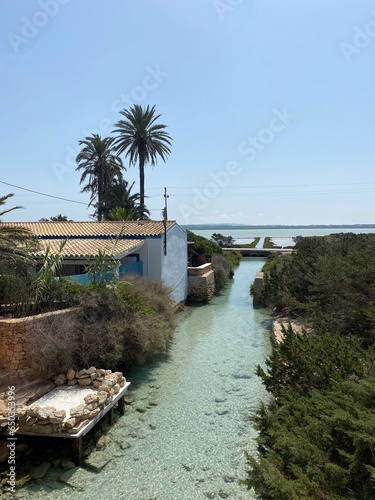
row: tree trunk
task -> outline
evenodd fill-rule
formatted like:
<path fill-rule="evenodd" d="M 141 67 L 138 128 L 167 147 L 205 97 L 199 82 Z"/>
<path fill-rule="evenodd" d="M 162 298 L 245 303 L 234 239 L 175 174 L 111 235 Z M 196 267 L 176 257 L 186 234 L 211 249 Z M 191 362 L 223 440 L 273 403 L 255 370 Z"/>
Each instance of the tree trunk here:
<path fill-rule="evenodd" d="M 145 178 L 145 174 L 144 170 L 145 164 L 144 153 L 140 151 L 139 152 L 139 165 L 140 185 L 140 204 L 141 208 L 144 207 L 145 203 L 144 201 L 145 197 L 144 190 Z"/>

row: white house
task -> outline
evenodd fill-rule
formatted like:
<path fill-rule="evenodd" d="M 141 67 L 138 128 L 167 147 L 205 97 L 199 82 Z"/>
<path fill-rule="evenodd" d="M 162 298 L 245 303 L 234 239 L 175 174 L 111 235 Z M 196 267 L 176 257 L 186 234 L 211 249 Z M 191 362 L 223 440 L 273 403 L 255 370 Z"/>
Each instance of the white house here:
<path fill-rule="evenodd" d="M 55 222 L 27 222 L 1 223 L 1 225 L 24 227 L 29 230 L 31 234 L 38 242 L 38 250 L 34 252 L 36 257 L 42 257 L 48 247 L 53 254 L 59 251 L 61 243 L 65 241 L 62 252 L 64 258 L 63 263 L 63 271 L 65 275 L 83 279 L 88 259 L 93 259 L 101 252 L 109 259 L 117 260 L 120 264 L 118 269 L 120 276 L 126 274 L 139 274 L 151 279 L 163 281 L 171 289 L 173 298 L 177 303 L 185 300 L 187 296 L 187 233 L 174 221 L 146 221 L 125 221 L 77 222 L 73 221 Z"/>

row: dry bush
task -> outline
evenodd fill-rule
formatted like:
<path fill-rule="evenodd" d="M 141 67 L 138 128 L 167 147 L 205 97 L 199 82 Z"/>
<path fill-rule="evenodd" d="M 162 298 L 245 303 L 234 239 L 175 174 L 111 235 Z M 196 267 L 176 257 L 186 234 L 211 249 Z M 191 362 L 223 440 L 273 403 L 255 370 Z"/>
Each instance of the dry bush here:
<path fill-rule="evenodd" d="M 229 261 L 225 257 L 221 255 L 212 255 L 212 267 L 214 272 L 215 284 L 215 293 L 219 293 L 224 287 L 227 283 L 231 275 L 231 265 Z"/>
<path fill-rule="evenodd" d="M 79 350 L 77 331 L 79 327 L 78 314 L 78 310 L 73 310 L 63 314 L 52 314 L 47 316 L 34 318 L 30 330 L 30 364 L 35 374 L 45 378 L 51 378 L 59 373 L 66 371 L 70 368 L 76 366 L 77 354 Z"/>
<path fill-rule="evenodd" d="M 169 291 L 162 283 L 135 277 L 127 277 L 126 281 L 90 287 L 81 297 L 80 306 L 71 313 L 60 315 L 52 315 L 42 322 L 37 317 L 33 323 L 31 339 L 32 350 L 31 355 L 32 367 L 37 374 L 49 378 L 72 367 L 78 368 L 87 367 L 91 365 L 113 369 L 123 368 L 128 369 L 132 366 L 144 363 L 160 352 L 167 348 L 171 340 L 175 324 L 174 304 Z"/>
<path fill-rule="evenodd" d="M 175 324 L 174 304 L 170 296 L 169 290 L 160 282 L 152 281 L 137 277 L 127 277 L 125 281 L 113 282 L 109 285 L 92 289 L 83 296 L 81 303 L 82 309 L 80 335 L 81 352 L 80 357 L 83 365 L 89 365 L 94 364 L 111 368 L 129 367 L 141 364 L 149 360 L 158 353 L 166 349 L 170 342 Z"/>

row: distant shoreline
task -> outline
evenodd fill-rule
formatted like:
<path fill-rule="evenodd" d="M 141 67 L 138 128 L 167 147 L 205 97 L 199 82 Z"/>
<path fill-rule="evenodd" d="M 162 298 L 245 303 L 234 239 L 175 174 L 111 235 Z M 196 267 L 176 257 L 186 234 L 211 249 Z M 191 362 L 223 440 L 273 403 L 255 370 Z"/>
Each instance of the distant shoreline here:
<path fill-rule="evenodd" d="M 332 225 L 252 225 L 230 224 L 181 224 L 181 228 L 188 230 L 208 230 L 215 229 L 228 230 L 251 229 L 342 229 L 369 229 L 375 228 L 375 224 L 364 224 Z"/>

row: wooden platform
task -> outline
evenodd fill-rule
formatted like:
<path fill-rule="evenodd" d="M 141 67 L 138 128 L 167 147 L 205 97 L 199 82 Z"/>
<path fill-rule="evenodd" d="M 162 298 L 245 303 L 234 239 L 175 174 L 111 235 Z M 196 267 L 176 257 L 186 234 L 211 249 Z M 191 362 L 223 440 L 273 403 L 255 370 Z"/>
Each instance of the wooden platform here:
<path fill-rule="evenodd" d="M 125 386 L 114 396 L 110 403 L 103 408 L 97 416 L 90 420 L 88 424 L 82 428 L 79 432 L 72 434 L 65 432 L 49 434 L 42 434 L 30 432 L 17 431 L 16 435 L 35 436 L 53 438 L 63 438 L 72 439 L 74 456 L 75 461 L 81 464 L 82 462 L 82 438 L 110 411 L 110 421 L 112 424 L 115 403 L 118 403 L 118 407 L 122 416 L 124 413 L 124 397 L 131 383 L 130 382 L 126 382 Z M 33 405 L 46 406 L 45 401 L 46 395 L 33 403 Z M 47 395 L 50 398 L 54 396 L 54 392 L 59 390 L 61 388 L 56 388 Z M 76 404 L 75 402 L 72 406 Z M 68 414 L 67 418 L 69 418 Z"/>

